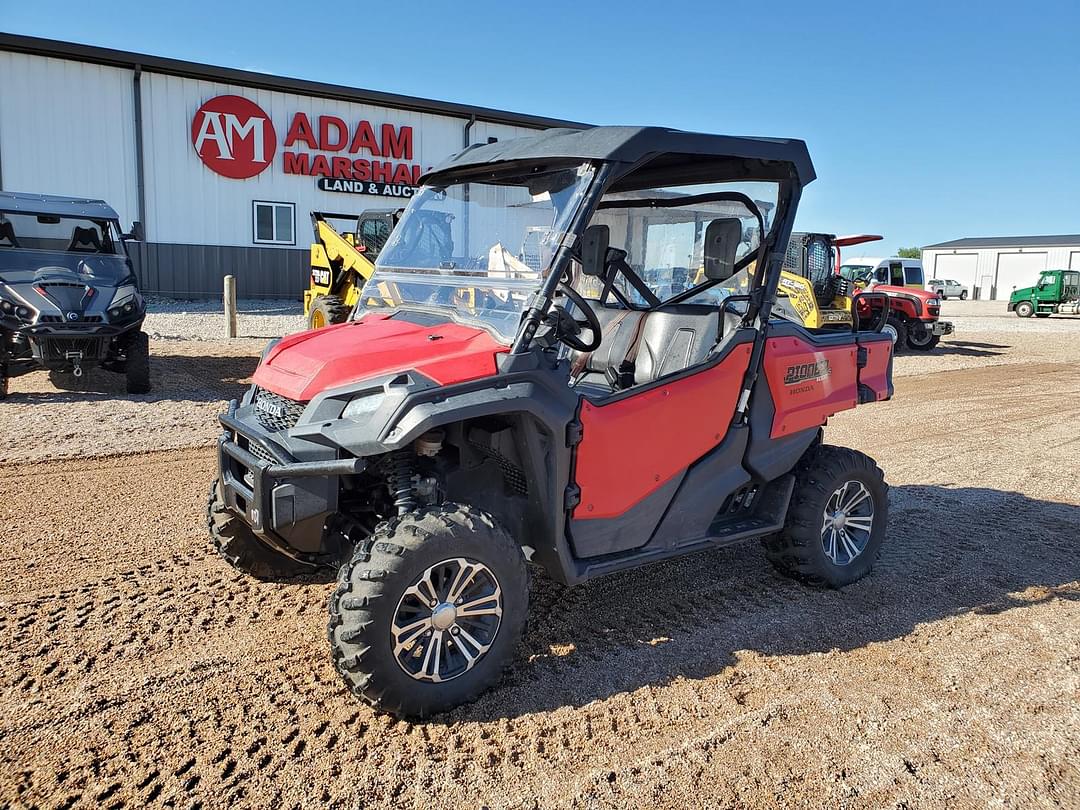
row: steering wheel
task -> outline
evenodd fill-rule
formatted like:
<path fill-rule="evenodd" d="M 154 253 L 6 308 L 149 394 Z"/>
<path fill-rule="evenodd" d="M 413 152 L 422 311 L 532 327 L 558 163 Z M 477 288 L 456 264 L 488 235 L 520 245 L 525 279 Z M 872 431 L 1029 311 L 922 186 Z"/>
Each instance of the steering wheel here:
<path fill-rule="evenodd" d="M 553 305 L 545 320 L 552 328 L 557 339 L 576 351 L 590 352 L 599 347 L 602 339 L 602 330 L 596 314 L 581 296 L 568 283 L 560 282 L 560 289 L 583 315 L 582 321 L 573 317 L 560 305 Z M 592 339 L 587 342 L 578 337 L 585 327 L 592 333 Z"/>

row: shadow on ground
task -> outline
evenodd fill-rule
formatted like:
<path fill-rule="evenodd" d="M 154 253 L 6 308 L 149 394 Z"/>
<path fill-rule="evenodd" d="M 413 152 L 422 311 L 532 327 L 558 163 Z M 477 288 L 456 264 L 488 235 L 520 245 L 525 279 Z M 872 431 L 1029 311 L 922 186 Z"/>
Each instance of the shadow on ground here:
<path fill-rule="evenodd" d="M 213 402 L 241 396 L 258 363 L 258 358 L 253 356 L 233 356 L 165 355 L 153 354 L 151 358 L 151 377 L 153 390 L 147 395 L 131 395 L 126 393 L 125 376 L 98 368 L 88 369 L 80 379 L 69 373 L 37 371 L 13 381 L 9 401 L 29 403 L 56 403 L 122 399 L 147 402 L 168 401 Z M 18 390 L 25 385 L 32 386 L 32 390 Z"/>
<path fill-rule="evenodd" d="M 986 357 L 1002 355 L 1008 349 L 1012 348 L 1011 345 L 990 343 L 961 341 L 940 342 L 937 347 L 933 350 L 932 354 L 979 357 Z"/>
<path fill-rule="evenodd" d="M 1080 600 L 1080 558 L 1075 549 L 1075 528 L 1080 522 L 1080 507 L 1031 499 L 1016 493 L 986 489 L 904 485 L 891 489 L 890 531 L 877 566 L 869 577 L 840 591 L 807 588 L 773 571 L 757 543 L 708 552 L 604 578 L 576 588 L 564 588 L 541 576 L 533 577 L 529 628 L 509 679 L 478 702 L 445 716 L 445 720 L 488 720 L 576 705 L 678 678 L 704 679 L 735 663 L 735 651 L 750 650 L 773 656 L 846 651 L 907 636 L 918 625 L 969 612 L 997 613 L 1057 599 Z"/>

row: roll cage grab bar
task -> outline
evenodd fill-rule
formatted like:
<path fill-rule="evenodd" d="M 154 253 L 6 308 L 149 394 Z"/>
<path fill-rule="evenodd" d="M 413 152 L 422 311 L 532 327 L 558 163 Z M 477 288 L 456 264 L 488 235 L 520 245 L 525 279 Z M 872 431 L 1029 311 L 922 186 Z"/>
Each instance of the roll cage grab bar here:
<path fill-rule="evenodd" d="M 767 242 L 764 219 L 758 207 L 749 196 L 738 192 L 717 192 L 667 200 L 653 198 L 600 201 L 613 171 L 613 164 L 607 163 L 601 165 L 553 259 L 551 270 L 523 316 L 522 323 L 510 353 L 520 354 L 526 351 L 554 299 L 556 287 L 565 276 L 570 259 L 582 260 L 578 251 L 579 238 L 594 210 L 617 208 L 672 208 L 708 202 L 740 202 L 755 216 L 761 237 L 757 250 L 749 253 L 733 265 L 731 274 L 726 279 L 709 279 L 664 301 L 659 300 L 627 262 L 621 261 L 614 265 L 612 272 L 605 272 L 603 298 L 610 292 L 628 309 L 636 309 L 613 284 L 616 273 L 621 273 L 649 304 L 643 311 L 653 311 L 662 306 L 680 303 L 729 279 L 756 261 L 759 268 L 766 268 Z M 762 306 L 768 272 L 755 273 L 748 294 L 736 296 L 749 302 L 743 325 L 752 323 Z"/>

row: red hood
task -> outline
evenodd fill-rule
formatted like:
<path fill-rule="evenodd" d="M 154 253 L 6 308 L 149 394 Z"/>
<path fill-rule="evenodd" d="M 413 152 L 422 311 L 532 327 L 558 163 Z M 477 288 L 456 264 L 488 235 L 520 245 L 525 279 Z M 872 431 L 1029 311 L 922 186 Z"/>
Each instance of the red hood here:
<path fill-rule="evenodd" d="M 322 391 L 390 373 L 414 369 L 443 386 L 495 374 L 497 355 L 509 349 L 482 330 L 453 323 L 425 326 L 383 315 L 368 314 L 361 320 L 285 336 L 262 360 L 253 377 L 255 385 L 294 400 L 307 401 Z"/>
<path fill-rule="evenodd" d="M 924 303 L 931 298 L 935 298 L 940 297 L 936 294 L 919 288 L 893 285 L 879 284 L 873 287 L 873 292 L 897 294 L 906 294 L 915 297 L 920 298 Z M 862 291 L 857 289 L 856 293 Z"/>

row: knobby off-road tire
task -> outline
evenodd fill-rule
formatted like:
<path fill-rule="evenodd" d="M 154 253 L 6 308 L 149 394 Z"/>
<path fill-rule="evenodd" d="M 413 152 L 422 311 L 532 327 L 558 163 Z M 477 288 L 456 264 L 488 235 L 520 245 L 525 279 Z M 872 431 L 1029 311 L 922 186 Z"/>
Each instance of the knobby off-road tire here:
<path fill-rule="evenodd" d="M 318 573 L 317 569 L 292 560 L 269 549 L 258 540 L 247 525 L 226 508 L 219 480 L 215 479 L 211 486 L 207 504 L 207 524 L 211 545 L 232 567 L 245 574 L 261 580 L 274 581 L 311 576 Z"/>
<path fill-rule="evenodd" d="M 1016 306 L 1014 311 L 1018 317 L 1025 318 L 1031 317 L 1035 311 L 1034 307 L 1029 301 L 1020 301 Z"/>
<path fill-rule="evenodd" d="M 917 322 L 909 329 L 906 344 L 908 348 L 920 351 L 929 351 L 935 348 L 940 342 L 940 336 L 934 334 L 921 322 Z"/>
<path fill-rule="evenodd" d="M 321 295 L 314 298 L 308 316 L 308 328 L 313 329 L 344 322 L 350 314 L 350 309 L 339 296 Z"/>
<path fill-rule="evenodd" d="M 895 355 L 906 347 L 908 338 L 908 331 L 906 323 L 896 316 L 890 315 L 887 319 L 886 323 L 881 331 L 890 335 L 893 339 L 893 349 Z"/>
<path fill-rule="evenodd" d="M 796 482 L 784 530 L 764 540 L 767 555 L 775 567 L 785 574 L 811 585 L 838 587 L 850 584 L 868 574 L 878 555 L 887 530 L 888 514 L 888 488 L 881 470 L 871 458 L 855 450 L 827 445 L 820 445 L 807 452 L 796 468 Z M 850 500 L 861 498 L 850 511 L 849 545 L 837 538 L 829 554 L 832 523 L 828 517 L 837 513 L 839 493 L 845 493 Z M 866 532 L 855 528 L 856 524 L 870 527 Z M 857 554 L 849 554 L 849 549 L 857 548 Z"/>
<path fill-rule="evenodd" d="M 151 390 L 149 354 L 149 339 L 147 334 L 141 330 L 130 335 L 126 349 L 126 361 L 125 365 L 126 389 L 129 394 L 145 394 Z"/>
<path fill-rule="evenodd" d="M 526 619 L 528 600 L 528 579 L 522 550 L 490 515 L 468 506 L 449 503 L 386 520 L 339 571 L 338 585 L 329 602 L 328 636 L 334 665 L 352 692 L 378 710 L 400 716 L 425 717 L 471 701 L 495 683 L 511 662 Z"/>

